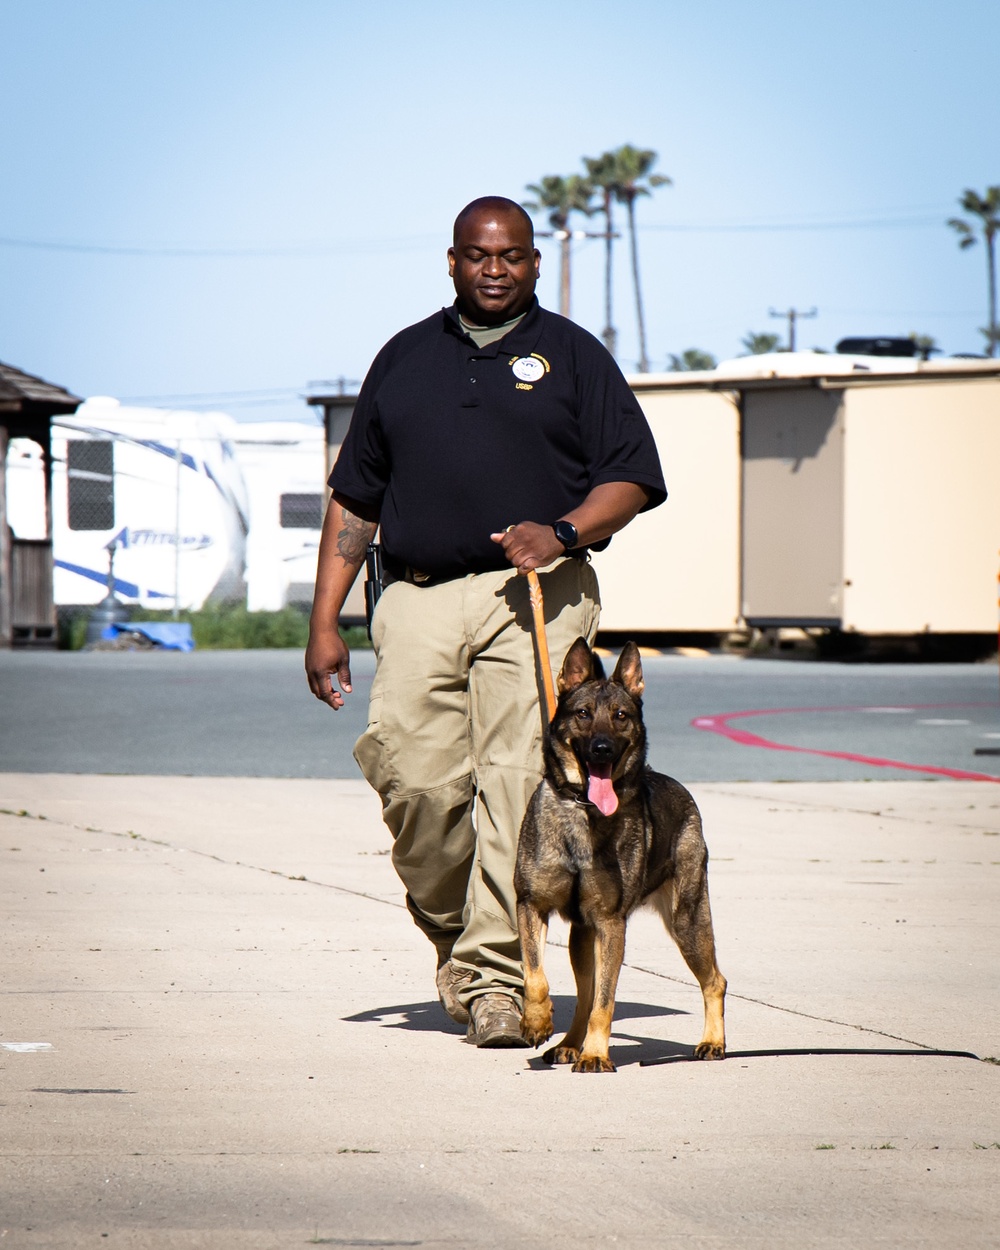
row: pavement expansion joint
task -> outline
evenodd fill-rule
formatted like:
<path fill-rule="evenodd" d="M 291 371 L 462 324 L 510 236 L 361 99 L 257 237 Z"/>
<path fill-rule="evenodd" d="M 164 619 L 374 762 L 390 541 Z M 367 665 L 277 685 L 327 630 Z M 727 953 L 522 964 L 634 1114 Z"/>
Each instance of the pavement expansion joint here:
<path fill-rule="evenodd" d="M 779 803 L 788 814 L 800 811 L 846 813 L 919 825 L 933 826 L 939 823 L 939 818 L 920 816 L 908 811 L 896 811 L 886 808 L 860 808 L 799 798 L 785 799 L 770 792 L 758 794 L 748 793 L 743 790 L 735 790 L 718 783 L 703 783 L 706 789 L 710 786 L 712 792 L 755 802 Z M 949 819 L 948 824 L 950 828 L 975 832 L 983 832 L 980 826 Z M 816 785 L 826 784 L 839 785 L 843 783 L 811 783 Z M 927 781 L 930 786 L 942 783 Z M 770 786 L 784 783 L 762 783 Z M 1000 807 L 1000 804 L 990 804 L 989 807 Z"/>
<path fill-rule="evenodd" d="M 903 1042 L 918 1049 L 914 1053 L 937 1053 L 936 1048 L 928 1044 L 863 1025 L 801 1011 L 747 995 L 734 992 L 730 987 L 727 991 L 727 1000 L 738 1000 L 771 1010 L 822 1023 L 850 1029 L 895 1041 Z M 622 964 L 624 968 L 690 988 L 695 987 L 695 983 L 684 978 L 661 972 L 631 962 L 626 958 Z M 547 945 L 568 950 L 568 943 L 550 935 L 547 940 Z M 961 1052 L 964 1057 L 980 1058 L 968 1052 Z"/>
<path fill-rule="evenodd" d="M 128 840 L 175 851 L 211 860 L 220 864 L 279 877 L 289 881 L 313 885 L 318 887 L 384 904 L 400 910 L 406 910 L 403 904 L 364 891 L 354 890 L 334 883 L 319 881 L 299 875 L 223 857 L 210 852 L 183 846 L 167 840 L 150 837 L 130 830 L 126 831 L 105 829 L 93 826 L 83 826 L 75 823 L 21 810 L 0 809 L 0 815 L 10 815 L 21 818 L 45 821 L 53 825 L 82 832 Z"/>
<path fill-rule="evenodd" d="M 928 1044 L 856 1023 L 801 1011 L 727 989 L 727 1000 L 738 1000 L 779 1012 L 819 1022 L 870 1034 L 905 1043 L 918 1048 L 920 1052 L 934 1052 L 936 1048 Z M 631 963 L 625 960 L 622 966 L 657 978 L 688 986 L 692 983 L 684 979 Z"/>

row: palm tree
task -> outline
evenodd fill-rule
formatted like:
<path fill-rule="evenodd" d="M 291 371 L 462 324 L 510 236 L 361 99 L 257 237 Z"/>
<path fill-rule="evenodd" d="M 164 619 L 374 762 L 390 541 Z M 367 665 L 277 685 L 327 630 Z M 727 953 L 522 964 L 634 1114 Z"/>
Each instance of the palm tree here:
<path fill-rule="evenodd" d="M 779 350 L 780 336 L 776 334 L 757 332 L 748 332 L 747 336 L 740 341 L 748 355 L 767 354 Z"/>
<path fill-rule="evenodd" d="M 543 176 L 539 184 L 528 184 L 526 189 L 536 197 L 534 201 L 524 201 L 524 207 L 533 211 L 549 209 L 549 221 L 553 228 L 555 237 L 560 241 L 560 313 L 566 317 L 570 317 L 570 255 L 571 235 L 568 227 L 571 212 L 580 212 L 590 215 L 593 210 L 592 203 L 594 188 L 590 181 L 577 173 L 566 176 Z"/>
<path fill-rule="evenodd" d="M 912 340 L 917 351 L 921 359 L 925 361 L 929 360 L 931 355 L 936 353 L 940 353 L 941 349 L 937 345 L 935 338 L 929 335 L 920 334 L 916 332 L 911 332 L 908 337 Z"/>
<path fill-rule="evenodd" d="M 671 185 L 671 178 L 650 172 L 659 155 L 653 150 L 644 150 L 625 144 L 613 153 L 615 164 L 616 178 L 613 189 L 616 200 L 626 205 L 628 215 L 633 282 L 636 301 L 640 353 L 638 367 L 640 373 L 648 372 L 649 366 L 646 348 L 646 339 L 643 306 L 640 287 L 635 218 L 635 201 L 641 196 L 649 196 L 653 187 Z"/>
<path fill-rule="evenodd" d="M 672 353 L 669 357 L 669 371 L 673 372 L 710 370 L 716 368 L 717 362 L 712 354 L 691 347 L 682 352 L 680 356 Z"/>
<path fill-rule="evenodd" d="M 612 208 L 617 177 L 615 153 L 606 152 L 597 158 L 583 158 L 591 184 L 601 192 L 602 201 L 601 210 L 605 217 L 605 327 L 602 333 L 604 344 L 612 356 L 616 356 L 617 333 L 612 324 L 612 247 L 614 236 Z"/>
<path fill-rule="evenodd" d="M 987 187 L 985 197 L 981 197 L 973 190 L 967 188 L 959 202 L 965 211 L 980 219 L 979 227 L 986 245 L 988 276 L 989 324 L 982 332 L 987 339 L 989 357 L 995 356 L 1000 337 L 1000 329 L 997 322 L 997 300 L 995 247 L 997 233 L 1000 228 L 1000 185 Z M 959 246 L 963 249 L 970 247 L 977 241 L 974 227 L 962 218 L 952 218 L 946 223 L 960 235 Z"/>

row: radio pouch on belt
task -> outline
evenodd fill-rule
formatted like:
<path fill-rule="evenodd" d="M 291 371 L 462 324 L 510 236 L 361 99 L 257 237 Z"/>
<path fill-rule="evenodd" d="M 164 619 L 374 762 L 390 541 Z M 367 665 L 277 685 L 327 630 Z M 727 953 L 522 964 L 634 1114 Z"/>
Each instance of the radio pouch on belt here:
<path fill-rule="evenodd" d="M 369 639 L 371 639 L 372 620 L 375 606 L 382 592 L 382 564 L 380 544 L 373 542 L 367 545 L 366 552 L 366 578 L 364 590 L 365 596 L 366 624 Z"/>

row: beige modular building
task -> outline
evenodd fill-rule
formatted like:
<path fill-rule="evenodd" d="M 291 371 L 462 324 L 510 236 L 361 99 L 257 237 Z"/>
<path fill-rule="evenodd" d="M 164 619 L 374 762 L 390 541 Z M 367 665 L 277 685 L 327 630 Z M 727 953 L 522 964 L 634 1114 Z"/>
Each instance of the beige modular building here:
<path fill-rule="evenodd" d="M 799 352 L 740 358 L 709 372 L 634 375 L 629 379 L 656 437 L 669 493 L 667 504 L 639 517 L 593 560 L 601 581 L 603 631 L 724 634 L 745 627 L 827 628 L 869 635 L 996 633 L 1000 556 L 1000 361 L 954 359 L 934 362 Z M 308 398 L 325 412 L 329 467 L 335 460 L 353 408 L 354 395 L 329 393 Z M 348 616 L 364 616 L 360 581 L 348 605 Z"/>
<path fill-rule="evenodd" d="M 740 627 L 818 627 L 872 635 L 996 633 L 1000 555 L 1000 361 L 953 359 L 934 362 L 800 352 L 729 361 L 711 372 L 630 377 L 656 438 L 670 495 L 668 504 L 638 519 L 595 559 L 602 585 L 602 628 L 609 631 L 722 632 Z"/>

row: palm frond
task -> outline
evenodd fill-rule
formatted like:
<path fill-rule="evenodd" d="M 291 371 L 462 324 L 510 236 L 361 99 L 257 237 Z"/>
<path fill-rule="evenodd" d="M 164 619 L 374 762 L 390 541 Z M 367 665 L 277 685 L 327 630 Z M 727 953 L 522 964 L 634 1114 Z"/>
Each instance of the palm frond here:
<path fill-rule="evenodd" d="M 592 203 L 594 184 L 588 179 L 574 173 L 565 177 L 560 175 L 544 175 L 538 183 L 526 185 L 526 190 L 534 196 L 533 200 L 524 202 L 523 206 L 531 211 L 549 210 L 549 222 L 556 230 L 566 229 L 570 214 L 575 211 L 590 215 L 594 210 Z"/>
<path fill-rule="evenodd" d="M 974 189 L 966 189 L 959 202 L 965 211 L 973 214 L 981 220 L 985 228 L 995 230 L 1000 226 L 1000 186 L 992 186 L 987 188 L 985 196 L 981 197 Z"/>
<path fill-rule="evenodd" d="M 969 223 L 961 219 L 953 218 L 948 220 L 947 225 L 952 228 L 960 235 L 959 246 L 962 250 L 976 244 L 976 237 Z"/>

